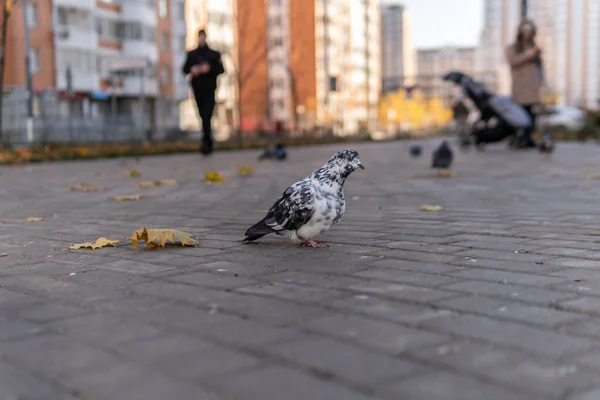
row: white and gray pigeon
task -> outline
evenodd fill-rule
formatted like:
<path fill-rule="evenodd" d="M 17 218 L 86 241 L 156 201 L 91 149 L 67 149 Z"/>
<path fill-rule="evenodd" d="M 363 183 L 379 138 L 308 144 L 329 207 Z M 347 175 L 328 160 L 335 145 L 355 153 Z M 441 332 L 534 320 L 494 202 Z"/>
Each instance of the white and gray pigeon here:
<path fill-rule="evenodd" d="M 355 150 L 344 150 L 338 152 L 331 157 L 324 166 L 314 171 L 311 175 L 289 187 L 280 197 L 268 211 L 265 217 L 246 231 L 244 242 L 254 241 L 272 232 L 287 237 L 296 242 L 300 241 L 303 246 L 321 248 L 328 246 L 316 242 L 312 239 L 327 231 L 341 220 L 345 211 L 345 202 L 343 188 L 346 178 L 354 171 L 359 168 L 364 170 L 358 154 Z"/>

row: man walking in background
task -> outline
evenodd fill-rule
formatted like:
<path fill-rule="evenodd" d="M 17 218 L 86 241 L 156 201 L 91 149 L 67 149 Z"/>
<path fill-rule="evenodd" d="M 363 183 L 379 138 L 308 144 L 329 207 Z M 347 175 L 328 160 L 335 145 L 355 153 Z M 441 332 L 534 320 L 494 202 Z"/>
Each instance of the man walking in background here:
<path fill-rule="evenodd" d="M 215 94 L 217 86 L 217 77 L 224 72 L 221 55 L 218 51 L 212 49 L 207 45 L 206 38 L 206 31 L 202 28 L 198 33 L 198 46 L 187 53 L 187 57 L 183 69 L 183 73 L 189 77 L 200 117 L 202 122 L 203 135 L 201 149 L 201 153 L 205 155 L 211 154 L 213 149 L 213 142 L 211 124 L 211 120 L 215 104 Z"/>

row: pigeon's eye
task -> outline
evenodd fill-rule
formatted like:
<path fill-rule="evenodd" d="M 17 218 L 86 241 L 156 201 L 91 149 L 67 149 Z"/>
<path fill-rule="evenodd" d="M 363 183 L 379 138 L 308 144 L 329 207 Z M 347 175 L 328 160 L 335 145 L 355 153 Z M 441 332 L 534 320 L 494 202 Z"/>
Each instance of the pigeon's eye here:
<path fill-rule="evenodd" d="M 349 155 L 351 156 L 348 156 L 348 161 L 350 161 L 350 162 L 354 160 L 354 156 L 353 155 Z"/>

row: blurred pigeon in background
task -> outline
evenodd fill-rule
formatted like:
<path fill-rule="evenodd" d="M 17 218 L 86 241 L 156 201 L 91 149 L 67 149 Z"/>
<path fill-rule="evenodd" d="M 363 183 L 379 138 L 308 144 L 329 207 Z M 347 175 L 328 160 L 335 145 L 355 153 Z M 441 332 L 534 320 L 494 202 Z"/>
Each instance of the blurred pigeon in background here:
<path fill-rule="evenodd" d="M 541 153 L 546 155 L 546 157 L 549 157 L 552 152 L 554 151 L 555 145 L 555 141 L 553 137 L 550 133 L 545 133 L 540 140 L 538 148 Z"/>
<path fill-rule="evenodd" d="M 432 168 L 440 170 L 445 169 L 449 169 L 451 165 L 453 158 L 453 154 L 451 150 L 447 141 L 443 141 L 439 147 L 433 152 L 432 161 Z"/>
<path fill-rule="evenodd" d="M 415 157 L 419 157 L 420 156 L 422 151 L 422 147 L 420 145 L 416 144 L 410 146 L 410 152 L 411 156 Z"/>
<path fill-rule="evenodd" d="M 274 159 L 280 161 L 284 161 L 287 157 L 287 151 L 282 144 L 278 144 L 274 146 L 267 147 L 259 157 L 259 161 L 262 161 L 266 159 Z"/>

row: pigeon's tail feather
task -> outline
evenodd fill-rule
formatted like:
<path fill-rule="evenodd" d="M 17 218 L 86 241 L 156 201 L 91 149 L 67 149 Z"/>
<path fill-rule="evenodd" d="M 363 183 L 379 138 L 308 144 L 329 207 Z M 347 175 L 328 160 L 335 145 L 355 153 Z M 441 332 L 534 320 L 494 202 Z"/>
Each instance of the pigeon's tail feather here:
<path fill-rule="evenodd" d="M 268 234 L 275 232 L 272 228 L 265 223 L 265 219 L 263 219 L 248 229 L 245 233 L 246 237 L 242 242 L 247 242 L 256 240 Z"/>

